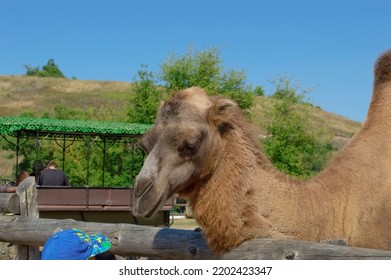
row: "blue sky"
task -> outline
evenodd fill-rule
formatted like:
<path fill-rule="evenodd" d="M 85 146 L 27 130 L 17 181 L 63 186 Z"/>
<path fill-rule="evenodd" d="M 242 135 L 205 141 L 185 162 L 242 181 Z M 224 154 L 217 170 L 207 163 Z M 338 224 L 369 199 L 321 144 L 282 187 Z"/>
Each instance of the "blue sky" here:
<path fill-rule="evenodd" d="M 48 0 L 0 0 L 0 75 L 19 75 L 25 72 L 23 65 L 42 66 L 52 57 L 67 77 L 90 80 L 107 80 L 131 82 L 141 64 L 147 64 L 150 70 L 157 73 L 160 65 L 170 53 L 183 54 L 191 45 L 198 51 L 218 46 L 226 69 L 239 69 L 245 71 L 249 84 L 261 85 L 269 95 L 274 87 L 270 81 L 280 75 L 284 75 L 300 82 L 303 89 L 312 89 L 310 96 L 311 101 L 325 110 L 359 121 L 364 121 L 371 97 L 374 62 L 380 54 L 391 47 L 391 0 L 330 0 L 326 1 L 314 0 L 257 0 L 199 0 L 195 1 L 177 0 L 110 1 L 88 0 L 79 1 L 71 0 L 62 1 Z"/>

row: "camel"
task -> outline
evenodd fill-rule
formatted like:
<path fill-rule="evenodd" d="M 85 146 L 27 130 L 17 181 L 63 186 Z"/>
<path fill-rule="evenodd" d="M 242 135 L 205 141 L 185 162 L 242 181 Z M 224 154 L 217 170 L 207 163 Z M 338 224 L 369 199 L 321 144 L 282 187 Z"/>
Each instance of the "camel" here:
<path fill-rule="evenodd" d="M 200 226 L 212 250 L 222 254 L 238 246 L 244 241 L 256 238 L 272 238 L 317 241 L 331 239 L 345 239 L 350 246 L 391 250 L 391 71 L 391 50 L 379 57 L 376 64 L 372 99 L 366 119 L 361 129 L 330 162 L 322 171 L 311 179 L 299 180 L 277 171 L 262 150 L 253 127 L 232 100 L 222 97 L 210 97 L 201 89 L 195 87 L 178 92 L 160 107 L 154 126 L 140 139 L 140 144 L 149 154 L 135 182 L 132 212 L 138 216 L 151 217 L 169 197 L 176 193 L 188 200 L 196 220 Z"/>

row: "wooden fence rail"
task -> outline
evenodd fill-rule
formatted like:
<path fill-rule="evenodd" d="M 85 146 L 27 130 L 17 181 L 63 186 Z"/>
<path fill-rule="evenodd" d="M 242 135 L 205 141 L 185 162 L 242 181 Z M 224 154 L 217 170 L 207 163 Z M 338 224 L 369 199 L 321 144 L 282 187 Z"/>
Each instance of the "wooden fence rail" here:
<path fill-rule="evenodd" d="M 63 229 L 70 228 L 80 228 L 88 234 L 99 233 L 106 235 L 112 241 L 111 253 L 126 256 L 132 255 L 166 259 L 292 259 L 391 259 L 391 252 L 385 251 L 302 241 L 267 239 L 257 239 L 246 242 L 234 250 L 222 256 L 214 255 L 209 248 L 201 232 L 125 224 L 111 224 L 105 223 L 83 222 L 68 219 L 62 220 L 33 218 L 18 216 L 0 216 L 0 241 L 33 246 L 42 246 L 49 237 L 59 228 Z"/>
<path fill-rule="evenodd" d="M 78 228 L 89 234 L 101 233 L 107 236 L 112 244 L 110 252 L 123 256 L 142 256 L 163 259 L 277 259 L 391 259 L 391 251 L 376 250 L 302 241 L 267 239 L 257 239 L 246 242 L 230 252 L 223 255 L 216 255 L 208 247 L 202 232 L 126 224 L 117 224 L 75 221 L 70 219 L 46 219 L 38 218 L 34 207 L 34 201 L 29 200 L 30 196 L 34 197 L 34 189 L 31 189 L 32 182 L 26 182 L 24 187 L 17 192 L 21 203 L 20 215 L 6 215 L 0 214 L 0 242 L 9 242 L 24 248 L 18 257 L 22 259 L 36 259 L 40 257 L 37 253 L 38 246 L 42 246 L 51 235 L 59 229 Z M 9 209 L 10 202 L 6 199 L 16 199 L 9 195 L 0 194 L 0 209 Z"/>
<path fill-rule="evenodd" d="M 5 193 L 0 195 L 0 213 L 7 213 L 20 214 L 20 207 L 19 196 L 15 193 Z"/>

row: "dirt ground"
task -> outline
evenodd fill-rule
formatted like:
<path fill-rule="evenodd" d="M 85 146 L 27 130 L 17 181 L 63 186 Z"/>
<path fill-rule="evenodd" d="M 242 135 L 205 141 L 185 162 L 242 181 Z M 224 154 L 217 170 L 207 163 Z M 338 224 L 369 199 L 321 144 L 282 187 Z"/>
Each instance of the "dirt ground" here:
<path fill-rule="evenodd" d="M 193 230 L 199 226 L 195 220 L 196 219 L 190 219 L 186 218 L 184 219 L 174 219 L 172 224 L 169 228 L 178 229 Z"/>

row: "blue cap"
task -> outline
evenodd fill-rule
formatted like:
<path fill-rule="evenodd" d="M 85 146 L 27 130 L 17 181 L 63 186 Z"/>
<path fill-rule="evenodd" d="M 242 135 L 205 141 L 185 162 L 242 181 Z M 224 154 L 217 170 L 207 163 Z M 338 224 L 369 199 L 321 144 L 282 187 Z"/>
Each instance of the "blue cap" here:
<path fill-rule="evenodd" d="M 78 229 L 73 228 L 61 231 L 56 233 L 47 240 L 43 248 L 41 256 L 41 260 L 84 260 L 106 251 L 110 248 L 111 244 L 107 237 L 99 234 L 89 235 Z"/>

